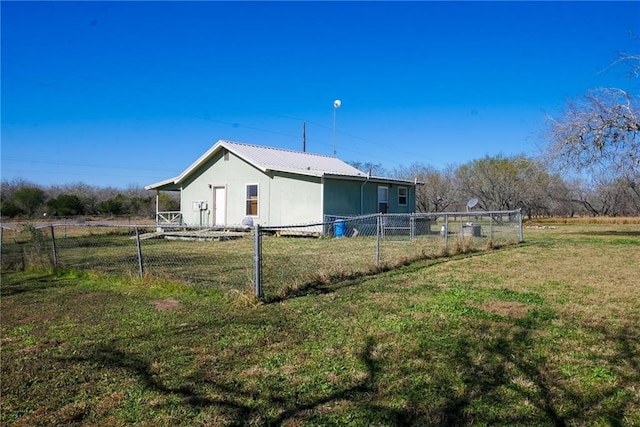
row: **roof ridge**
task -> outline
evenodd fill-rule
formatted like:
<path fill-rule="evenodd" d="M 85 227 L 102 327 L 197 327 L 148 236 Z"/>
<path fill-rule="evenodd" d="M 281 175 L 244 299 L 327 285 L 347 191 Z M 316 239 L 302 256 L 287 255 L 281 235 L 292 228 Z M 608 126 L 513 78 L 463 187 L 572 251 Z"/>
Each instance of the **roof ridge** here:
<path fill-rule="evenodd" d="M 267 150 L 276 151 L 290 152 L 290 153 L 307 155 L 321 157 L 331 159 L 336 159 L 341 160 L 336 157 L 328 155 L 316 153 L 311 153 L 309 152 L 290 149 L 275 147 L 271 147 L 260 145 L 242 142 L 228 140 L 222 139 L 221 141 L 226 143 L 246 146 L 251 147 L 259 148 Z"/>

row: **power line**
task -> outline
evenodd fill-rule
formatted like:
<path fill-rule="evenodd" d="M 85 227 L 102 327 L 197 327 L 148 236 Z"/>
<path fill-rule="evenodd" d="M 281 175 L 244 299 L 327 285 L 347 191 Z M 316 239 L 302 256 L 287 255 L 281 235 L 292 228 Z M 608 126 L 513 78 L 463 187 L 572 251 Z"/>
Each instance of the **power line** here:
<path fill-rule="evenodd" d="M 113 101 L 152 110 L 169 112 L 175 114 L 178 110 L 157 104 L 151 105 L 129 99 L 110 97 L 101 92 L 97 96 L 92 92 L 62 86 L 48 82 L 9 75 L 7 73 L 3 76 L 29 83 L 49 87 L 57 90 L 87 97 Z M 284 136 L 289 138 L 298 140 L 300 135 L 248 125 L 242 123 L 227 121 L 196 114 L 189 114 L 179 113 L 183 117 L 190 117 L 209 122 L 250 130 Z M 358 136 L 339 130 L 335 130 L 339 135 L 376 145 L 384 149 L 393 149 L 396 153 L 400 151 L 394 146 Z M 260 112 L 259 114 L 265 116 L 279 117 L 296 121 L 300 123 L 306 122 L 324 129 L 331 129 L 331 126 L 305 119 L 279 114 Z M 343 147 L 340 149 L 370 159 L 376 159 L 389 163 L 389 158 L 374 156 L 369 152 L 364 152 Z M 329 143 L 307 136 L 306 140 L 326 147 L 330 147 Z M 402 150 L 402 154 L 416 158 L 422 157 L 425 153 L 413 153 Z M 143 95 L 150 93 L 137 87 L 127 86 L 129 91 L 135 91 Z M 189 100 L 185 97 L 169 94 L 168 97 L 179 100 Z M 403 165 L 399 162 L 390 162 L 396 165 Z M 24 65 L 12 61 L 8 61 L 18 65 Z M 92 167 L 103 167 L 98 164 Z M 123 88 L 121 82 L 118 87 Z M 144 95 L 138 98 L 143 99 Z M 80 166 L 90 166 L 84 164 Z"/>
<path fill-rule="evenodd" d="M 142 168 L 136 165 L 128 166 L 99 165 L 76 162 L 56 162 L 48 160 L 35 160 L 29 159 L 29 160 L 10 158 L 3 157 L 3 161 L 26 163 L 47 164 L 59 166 L 77 166 L 91 168 L 113 169 L 136 170 L 156 171 L 160 172 L 162 171 L 166 171 L 166 169 L 152 168 Z"/>

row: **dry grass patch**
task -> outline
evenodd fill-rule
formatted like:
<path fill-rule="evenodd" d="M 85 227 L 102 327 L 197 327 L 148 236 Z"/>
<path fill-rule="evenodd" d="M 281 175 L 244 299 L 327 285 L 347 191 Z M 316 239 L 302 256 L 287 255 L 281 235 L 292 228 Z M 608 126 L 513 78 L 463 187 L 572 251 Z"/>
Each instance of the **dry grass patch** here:
<path fill-rule="evenodd" d="M 268 369 L 257 365 L 254 365 L 244 370 L 238 374 L 238 378 L 244 379 L 251 378 L 259 378 L 269 374 L 272 372 Z"/>
<path fill-rule="evenodd" d="M 121 404 L 125 397 L 124 393 L 120 391 L 116 391 L 109 394 L 100 398 L 93 409 L 96 415 L 104 415 L 118 407 Z"/>
<path fill-rule="evenodd" d="M 526 316 L 530 308 L 528 304 L 510 301 L 488 301 L 481 304 L 478 304 L 477 307 L 487 312 L 514 319 L 522 318 Z"/>
<path fill-rule="evenodd" d="M 179 301 L 174 298 L 169 297 L 161 300 L 157 300 L 152 302 L 152 304 L 156 310 L 161 312 L 172 311 L 176 311 L 181 309 L 182 305 Z"/>
<path fill-rule="evenodd" d="M 640 217 L 607 217 L 600 216 L 598 217 L 574 217 L 568 218 L 564 217 L 536 218 L 532 220 L 525 221 L 525 225 L 536 224 L 562 224 L 585 225 L 617 225 L 640 224 Z"/>

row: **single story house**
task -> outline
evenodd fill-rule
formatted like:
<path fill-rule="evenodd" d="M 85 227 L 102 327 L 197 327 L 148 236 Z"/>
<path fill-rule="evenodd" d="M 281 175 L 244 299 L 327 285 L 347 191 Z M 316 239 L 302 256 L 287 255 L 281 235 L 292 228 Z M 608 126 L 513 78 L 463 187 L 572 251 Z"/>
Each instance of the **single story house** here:
<path fill-rule="evenodd" d="M 223 140 L 220 140 L 177 177 L 146 186 L 146 190 L 167 191 L 179 191 L 181 211 L 177 213 L 157 212 L 158 225 L 166 221 L 175 221 L 182 225 L 222 227 L 238 226 L 249 223 L 270 226 L 322 223 L 326 215 L 345 216 L 379 213 L 415 213 L 416 181 L 371 176 L 334 157 Z"/>

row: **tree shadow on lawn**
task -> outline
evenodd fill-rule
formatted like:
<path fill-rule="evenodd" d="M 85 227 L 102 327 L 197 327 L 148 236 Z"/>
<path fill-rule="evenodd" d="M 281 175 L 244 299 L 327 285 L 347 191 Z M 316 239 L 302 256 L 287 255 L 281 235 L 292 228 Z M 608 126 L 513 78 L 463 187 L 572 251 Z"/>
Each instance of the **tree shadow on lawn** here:
<path fill-rule="evenodd" d="M 70 363 L 101 367 L 100 370 L 123 370 L 149 390 L 167 397 L 179 397 L 182 404 L 203 412 L 210 408 L 230 422 L 226 425 L 280 425 L 286 422 L 310 420 L 319 423 L 335 423 L 336 417 L 353 413 L 366 422 L 382 425 L 400 425 L 535 424 L 562 426 L 569 424 L 588 424 L 597 419 L 612 426 L 622 425 L 638 403 L 631 394 L 620 399 L 618 383 L 598 383 L 598 392 L 591 392 L 588 385 L 580 386 L 562 374 L 546 354 L 552 351 L 536 344 L 552 320 L 549 314 L 533 309 L 520 318 L 488 319 L 471 317 L 464 318 L 461 329 L 453 331 L 452 338 L 436 349 L 430 337 L 419 337 L 415 349 L 394 348 L 401 354 L 384 353 L 394 344 L 381 343 L 371 336 L 366 337 L 358 357 L 365 374 L 345 384 L 331 383 L 331 392 L 323 392 L 321 384 L 298 384 L 283 382 L 262 386 L 232 372 L 243 351 L 261 352 L 243 347 L 217 353 L 213 365 L 200 365 L 182 381 L 179 372 L 169 377 L 161 377 L 154 371 L 153 360 L 123 349 L 128 343 L 111 341 L 92 344 L 77 356 L 62 359 Z M 596 361 L 614 369 L 617 376 L 627 384 L 636 384 L 640 378 L 640 340 L 635 329 L 628 327 L 615 331 L 602 326 L 591 331 L 602 335 L 602 342 L 609 350 L 605 359 Z M 276 372 L 258 372 L 259 379 L 275 381 Z M 407 360 L 421 360 L 421 370 L 404 364 Z M 194 336 L 209 326 L 204 325 L 191 332 Z M 287 327 L 287 319 L 280 319 L 281 326 Z M 588 357 L 602 357 L 598 353 Z"/>
<path fill-rule="evenodd" d="M 29 277 L 25 280 L 23 275 L 20 281 L 11 280 L 11 273 L 3 273 L 1 277 L 2 284 L 0 287 L 0 296 L 4 297 L 21 294 L 29 292 L 33 292 L 42 291 L 51 288 L 57 288 L 69 286 L 74 286 L 76 282 L 58 276 L 56 273 L 46 272 Z"/>
<path fill-rule="evenodd" d="M 395 266 L 385 265 L 379 268 L 373 266 L 367 271 L 361 271 L 348 274 L 339 273 L 314 279 L 294 288 L 283 287 L 278 294 L 273 294 L 263 297 L 263 302 L 267 304 L 278 303 L 291 299 L 313 295 L 320 295 L 333 293 L 341 289 L 353 287 L 360 285 L 369 279 L 384 273 L 387 277 L 421 271 L 426 268 L 441 264 L 478 256 L 488 255 L 502 249 L 495 249 L 491 251 L 471 251 L 466 253 L 450 256 L 427 256 L 404 260 Z"/>
<path fill-rule="evenodd" d="M 632 237 L 640 237 L 640 230 L 604 230 L 600 231 L 582 231 L 574 233 L 575 234 L 583 235 L 588 236 L 609 236 Z"/>
<path fill-rule="evenodd" d="M 461 370 L 466 392 L 458 396 L 450 389 L 446 391 L 447 401 L 443 408 L 444 424 L 451 425 L 476 421 L 489 424 L 523 424 L 538 423 L 562 426 L 569 424 L 588 424 L 596 420 L 615 426 L 627 424 L 629 414 L 633 414 L 632 404 L 638 405 L 637 399 L 629 392 L 625 398 L 621 398 L 619 385 L 615 382 L 598 384 L 599 390 L 593 393 L 589 385 L 577 384 L 586 378 L 564 378 L 558 367 L 544 355 L 535 351 L 536 329 L 547 322 L 531 312 L 526 318 L 520 319 L 501 336 L 489 341 L 477 340 L 488 330 L 487 326 L 480 326 L 477 334 L 461 337 L 451 358 Z M 602 335 L 602 346 L 615 349 L 605 360 L 595 361 L 608 367 L 614 367 L 627 364 L 634 366 L 632 372 L 614 369 L 619 378 L 627 384 L 637 384 L 640 379 L 638 367 L 640 342 L 627 327 L 620 331 L 612 331 L 602 327 L 591 331 Z M 507 414 L 493 414 L 490 410 L 470 415 L 469 409 L 476 402 L 495 397 L 496 404 L 508 408 L 500 399 L 507 390 L 516 397 L 513 403 L 532 405 L 536 411 Z M 597 352 L 589 357 L 598 358 Z M 594 385 L 597 380 L 590 378 Z"/>
<path fill-rule="evenodd" d="M 146 388 L 164 395 L 172 395 L 182 397 L 182 404 L 197 408 L 216 407 L 233 420 L 227 425 L 243 425 L 257 421 L 262 425 L 280 425 L 289 419 L 306 418 L 311 411 L 331 402 L 349 401 L 360 407 L 365 406 L 367 411 L 374 414 L 376 419 L 381 419 L 396 425 L 411 425 L 416 419 L 411 411 L 384 407 L 369 402 L 371 396 L 377 392 L 376 380 L 377 374 L 382 368 L 371 355 L 376 343 L 372 338 L 368 338 L 360 358 L 367 370 L 366 377 L 354 385 L 324 396 L 300 402 L 300 396 L 292 396 L 279 390 L 264 392 L 249 389 L 236 381 L 211 381 L 209 372 L 199 372 L 189 379 L 185 385 L 174 387 L 166 385 L 155 376 L 150 362 L 144 358 L 106 344 L 97 344 L 87 355 L 63 359 L 72 363 L 87 363 L 102 366 L 106 369 L 123 369 L 143 383 Z M 265 415 L 267 411 L 275 409 L 278 415 L 271 417 Z M 217 398 L 210 398 L 212 388 Z M 258 404 L 243 403 L 249 401 Z"/>
<path fill-rule="evenodd" d="M 603 355 L 599 365 L 594 368 L 600 368 L 603 364 L 605 369 L 598 369 L 594 372 L 594 376 L 614 377 L 629 384 L 640 384 L 640 336 L 637 325 L 630 326 L 626 323 L 614 331 L 610 331 L 601 325 L 590 326 L 591 331 L 599 334 L 603 337 L 602 346 L 614 350 Z M 611 425 L 635 425 L 633 420 L 625 422 L 627 414 L 634 410 L 630 408 L 634 403 L 633 399 L 629 398 L 620 401 L 617 406 L 610 409 L 607 419 L 611 421 Z M 635 409 L 637 414 L 640 402 L 640 393 L 636 392 Z"/>

